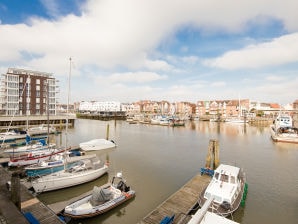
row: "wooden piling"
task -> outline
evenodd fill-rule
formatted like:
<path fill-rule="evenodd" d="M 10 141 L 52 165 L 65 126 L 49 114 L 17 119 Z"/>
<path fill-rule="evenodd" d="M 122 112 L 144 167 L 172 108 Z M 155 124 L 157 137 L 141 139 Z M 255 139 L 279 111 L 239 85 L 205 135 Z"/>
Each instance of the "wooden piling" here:
<path fill-rule="evenodd" d="M 217 140 L 213 139 L 212 138 L 209 142 L 208 152 L 207 154 L 205 167 L 214 170 L 219 166 L 219 145 Z"/>
<path fill-rule="evenodd" d="M 13 174 L 12 172 L 11 183 L 11 198 L 12 202 L 16 205 L 19 210 L 21 209 L 21 204 L 20 187 L 20 176 L 18 172 L 14 172 Z"/>
<path fill-rule="evenodd" d="M 110 139 L 109 138 L 109 124 L 107 124 L 106 135 L 106 140 Z"/>

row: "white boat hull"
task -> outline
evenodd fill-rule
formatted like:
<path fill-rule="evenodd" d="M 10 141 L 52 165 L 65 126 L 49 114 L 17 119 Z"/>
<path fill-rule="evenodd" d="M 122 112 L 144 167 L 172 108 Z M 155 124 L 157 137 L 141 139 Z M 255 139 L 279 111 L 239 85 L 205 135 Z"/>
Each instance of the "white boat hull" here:
<path fill-rule="evenodd" d="M 92 195 L 90 195 L 66 207 L 64 211 L 64 214 L 72 218 L 83 218 L 92 217 L 97 215 L 102 214 L 135 196 L 135 192 L 131 190 L 131 191 L 124 193 L 121 194 L 121 196 L 102 204 L 97 206 L 93 206 L 88 202 L 90 199 Z"/>
<path fill-rule="evenodd" d="M 87 151 L 96 151 L 105 149 L 112 148 L 116 147 L 116 144 L 114 142 L 104 139 L 94 139 L 87 142 L 80 143 L 79 146 L 82 150 Z"/>
<path fill-rule="evenodd" d="M 74 202 L 65 207 L 64 211 L 64 215 L 76 219 L 87 218 L 102 214 L 132 198 L 135 196 L 135 191 L 130 189 L 130 187 L 126 185 L 125 181 L 122 177 L 122 173 L 118 173 L 117 176 L 114 176 L 110 185 L 106 186 L 106 185 L 99 187 L 95 186 L 92 193 Z"/>
<path fill-rule="evenodd" d="M 270 126 L 271 137 L 273 140 L 274 141 L 279 142 L 294 143 L 298 143 L 298 129 L 295 133 L 295 131 L 288 133 L 290 132 L 279 133 L 279 132 L 275 130 L 275 126 L 273 125 Z"/>
<path fill-rule="evenodd" d="M 44 150 L 36 152 L 33 152 L 25 155 L 13 156 L 10 159 L 8 166 L 22 166 L 35 164 L 41 161 L 44 161 L 50 159 L 50 157 L 51 157 L 60 153 L 64 152 L 66 150 L 61 148 L 62 149 L 48 150 Z"/>
<path fill-rule="evenodd" d="M 104 174 L 108 171 L 108 166 L 104 165 L 103 167 L 98 169 L 92 170 L 87 170 L 77 173 L 79 172 L 73 173 L 64 171 L 57 172 L 53 174 L 42 177 L 36 180 L 32 181 L 32 186 L 34 190 L 38 193 L 60 189 L 74 186 L 88 182 L 89 182 L 98 178 Z"/>
<path fill-rule="evenodd" d="M 53 150 L 55 148 L 56 144 L 52 144 L 43 146 L 44 145 L 38 144 L 31 144 L 33 145 L 28 145 L 15 148 L 5 149 L 4 152 L 7 153 L 30 153 L 39 151 L 52 149 Z"/>

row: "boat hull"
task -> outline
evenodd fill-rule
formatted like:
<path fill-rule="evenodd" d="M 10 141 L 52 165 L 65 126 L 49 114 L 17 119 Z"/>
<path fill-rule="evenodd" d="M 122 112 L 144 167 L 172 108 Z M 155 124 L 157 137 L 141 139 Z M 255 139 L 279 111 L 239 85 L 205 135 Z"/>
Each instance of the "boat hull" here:
<path fill-rule="evenodd" d="M 112 141 L 111 141 L 104 139 L 94 139 L 87 142 L 81 143 L 79 144 L 80 148 L 84 151 L 95 151 L 107 149 L 116 147 L 116 144 Z"/>
<path fill-rule="evenodd" d="M 70 187 L 89 182 L 98 178 L 105 174 L 108 170 L 108 166 L 104 165 L 104 166 L 98 169 L 92 170 L 86 170 L 79 173 L 74 173 L 63 171 L 58 172 L 39 178 L 36 180 L 32 181 L 32 186 L 35 192 L 39 193 L 49 191 L 58 190 L 58 189 Z"/>
<path fill-rule="evenodd" d="M 56 161 L 48 161 L 44 166 L 37 164 L 31 165 L 33 166 L 26 166 L 25 168 L 25 172 L 28 177 L 35 177 L 42 176 L 61 171 L 64 169 L 64 159 L 60 159 Z M 76 156 L 67 158 L 67 163 L 66 168 L 68 169 L 73 167 L 79 164 L 79 161 L 83 159 L 88 159 L 96 157 L 96 156 L 97 155 L 94 154 L 90 155 Z"/>
<path fill-rule="evenodd" d="M 16 156 L 12 156 L 9 161 L 8 166 L 22 166 L 35 164 L 41 161 L 45 161 L 49 159 L 51 157 L 60 153 L 62 153 L 66 150 L 64 149 L 56 149 L 58 150 L 48 151 L 44 150 L 37 153 L 39 154 L 32 153 L 32 155 L 29 154 Z"/>
<path fill-rule="evenodd" d="M 80 219 L 93 217 L 104 213 L 114 208 L 128 200 L 133 198 L 135 195 L 135 191 L 131 190 L 129 191 L 121 194 L 121 196 L 97 206 L 92 207 L 91 209 L 87 209 L 78 211 L 74 209 L 68 209 L 67 210 L 67 206 L 64 211 L 64 215 L 74 219 Z M 83 202 L 84 203 L 90 200 L 90 199 L 92 195 L 89 195 L 84 198 L 83 198 L 76 202 L 68 206 L 68 207 L 72 207 L 75 203 L 79 203 Z"/>
<path fill-rule="evenodd" d="M 293 132 L 289 133 L 279 133 L 279 132 L 275 130 L 275 126 L 273 125 L 270 126 L 271 137 L 273 141 L 278 142 L 293 143 L 297 143 L 298 145 L 298 130 L 294 129 L 293 128 Z"/>

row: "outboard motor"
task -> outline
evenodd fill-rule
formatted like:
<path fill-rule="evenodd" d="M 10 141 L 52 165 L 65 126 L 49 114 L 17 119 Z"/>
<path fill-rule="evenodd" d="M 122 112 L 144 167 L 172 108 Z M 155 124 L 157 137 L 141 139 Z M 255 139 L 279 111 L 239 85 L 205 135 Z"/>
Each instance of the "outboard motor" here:
<path fill-rule="evenodd" d="M 226 201 L 223 201 L 223 202 L 220 206 L 226 210 L 229 210 L 231 207 L 230 203 Z"/>

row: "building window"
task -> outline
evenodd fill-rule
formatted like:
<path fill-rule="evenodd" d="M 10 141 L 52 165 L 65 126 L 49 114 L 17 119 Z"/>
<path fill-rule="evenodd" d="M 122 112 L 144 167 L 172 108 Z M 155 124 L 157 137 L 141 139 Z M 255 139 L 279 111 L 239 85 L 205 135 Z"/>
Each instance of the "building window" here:
<path fill-rule="evenodd" d="M 38 84 L 40 84 L 40 79 L 36 79 L 36 84 L 40 85 Z"/>

